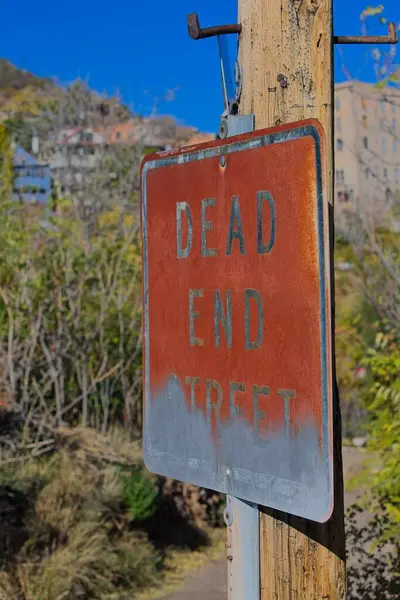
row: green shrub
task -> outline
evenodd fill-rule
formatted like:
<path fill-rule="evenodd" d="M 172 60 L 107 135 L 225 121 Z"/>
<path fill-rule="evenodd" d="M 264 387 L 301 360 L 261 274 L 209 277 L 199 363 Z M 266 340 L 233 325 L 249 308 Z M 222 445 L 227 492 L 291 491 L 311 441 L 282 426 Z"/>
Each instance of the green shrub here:
<path fill-rule="evenodd" d="M 128 512 L 129 516 L 134 522 L 139 523 L 149 519 L 155 513 L 157 506 L 157 500 L 158 492 L 152 480 L 144 472 L 136 472 L 129 475 L 122 476 L 122 482 L 123 500 Z"/>
<path fill-rule="evenodd" d="M 43 410 L 48 412 L 46 419 L 58 425 L 79 423 L 106 432 L 111 423 L 123 423 L 137 434 L 141 429 L 141 263 L 137 218 L 124 217 L 124 231 L 120 233 L 122 217 L 118 211 L 106 213 L 100 218 L 89 244 L 81 239 L 81 225 L 67 213 L 73 208 L 66 202 L 62 217 L 51 216 L 48 221 L 28 218 L 24 211 L 9 210 L 0 195 L 0 216 L 3 228 L 0 243 L 0 351 L 7 355 L 9 334 L 13 332 L 13 370 L 5 369 L 5 383 L 16 406 L 24 408 L 24 415 L 34 410 L 35 416 L 30 422 L 41 422 Z M 27 357 L 27 362 L 21 363 L 18 352 Z M 57 370 L 50 366 L 57 362 Z"/>
<path fill-rule="evenodd" d="M 369 392 L 366 397 L 366 406 L 368 411 L 370 436 L 369 445 L 372 455 L 377 457 L 375 469 L 370 466 L 364 475 L 367 479 L 369 490 L 379 504 L 384 504 L 389 515 L 388 536 L 394 535 L 400 542 L 400 440 L 400 346 L 399 333 L 395 331 L 381 332 L 377 335 L 375 347 L 370 349 L 364 363 L 369 370 L 371 381 Z"/>

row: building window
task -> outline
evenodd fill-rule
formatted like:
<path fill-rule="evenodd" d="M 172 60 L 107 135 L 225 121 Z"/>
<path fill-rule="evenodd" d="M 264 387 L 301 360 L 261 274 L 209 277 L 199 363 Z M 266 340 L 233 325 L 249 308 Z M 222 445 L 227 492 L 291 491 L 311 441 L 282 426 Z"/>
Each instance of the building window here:
<path fill-rule="evenodd" d="M 119 140 L 120 140 L 121 136 L 121 132 L 119 131 L 117 131 L 116 134 L 116 139 Z"/>
<path fill-rule="evenodd" d="M 337 140 L 337 149 L 338 151 L 342 151 L 343 149 L 343 140 L 339 138 Z"/>
<path fill-rule="evenodd" d="M 386 168 L 385 167 L 383 171 L 384 179 L 387 180 L 388 180 L 388 169 Z"/>
<path fill-rule="evenodd" d="M 395 133 L 396 133 L 396 119 L 392 119 L 391 126 L 392 132 Z"/>
<path fill-rule="evenodd" d="M 336 170 L 336 182 L 339 183 L 343 183 L 345 179 L 344 174 L 344 170 Z"/>
<path fill-rule="evenodd" d="M 393 153 L 395 153 L 396 154 L 398 150 L 398 146 L 397 139 L 393 139 Z"/>
<path fill-rule="evenodd" d="M 84 142 L 93 142 L 93 133 L 91 132 L 82 132 L 81 136 L 81 140 Z"/>
<path fill-rule="evenodd" d="M 395 171 L 395 181 L 396 185 L 398 185 L 400 181 L 400 173 L 399 168 L 396 168 Z"/>
<path fill-rule="evenodd" d="M 367 167 L 364 171 L 365 179 L 368 180 L 370 175 L 370 169 L 368 168 Z"/>
<path fill-rule="evenodd" d="M 341 120 L 342 119 L 338 118 L 336 120 L 336 128 L 337 132 L 341 133 L 340 132 L 342 131 Z"/>
<path fill-rule="evenodd" d="M 387 148 L 387 142 L 385 137 L 383 138 L 382 139 L 382 153 L 385 154 L 386 154 Z"/>
<path fill-rule="evenodd" d="M 340 98 L 337 96 L 335 100 L 335 106 L 337 111 L 341 110 L 340 109 L 341 104 L 340 103 Z"/>
<path fill-rule="evenodd" d="M 392 101 L 392 113 L 395 114 L 396 112 L 396 105 L 394 101 Z"/>
<path fill-rule="evenodd" d="M 380 121 L 380 126 L 381 130 L 385 130 L 386 126 L 385 123 L 385 119 L 382 118 Z"/>
<path fill-rule="evenodd" d="M 382 113 L 385 113 L 385 103 L 382 99 L 380 102 L 380 108 Z"/>
<path fill-rule="evenodd" d="M 369 137 L 365 136 L 363 138 L 363 145 L 365 149 L 368 149 L 368 138 Z"/>

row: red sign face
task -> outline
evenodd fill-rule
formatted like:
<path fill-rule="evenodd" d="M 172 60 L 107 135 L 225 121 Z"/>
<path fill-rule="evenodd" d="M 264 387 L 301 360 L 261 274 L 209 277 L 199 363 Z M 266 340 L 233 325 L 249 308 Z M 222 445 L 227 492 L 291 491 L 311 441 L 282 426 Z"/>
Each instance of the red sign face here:
<path fill-rule="evenodd" d="M 325 191 L 324 141 L 321 126 L 313 120 L 225 140 L 147 157 L 142 168 L 142 212 L 144 304 L 144 386 L 145 408 L 144 444 L 146 464 L 150 470 L 321 522 L 330 517 L 332 509 L 332 399 L 328 225 Z"/>

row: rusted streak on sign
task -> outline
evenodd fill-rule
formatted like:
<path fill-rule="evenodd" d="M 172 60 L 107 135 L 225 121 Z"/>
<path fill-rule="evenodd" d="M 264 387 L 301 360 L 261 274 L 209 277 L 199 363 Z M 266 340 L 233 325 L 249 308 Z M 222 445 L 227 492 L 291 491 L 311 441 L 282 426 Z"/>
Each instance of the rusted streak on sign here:
<path fill-rule="evenodd" d="M 142 207 L 144 310 L 144 387 L 145 409 L 144 446 L 146 464 L 150 470 L 315 520 L 325 521 L 332 511 L 332 396 L 328 227 L 327 207 L 324 192 L 324 140 L 321 126 L 315 121 L 307 121 L 186 149 L 147 156 L 142 167 Z"/>

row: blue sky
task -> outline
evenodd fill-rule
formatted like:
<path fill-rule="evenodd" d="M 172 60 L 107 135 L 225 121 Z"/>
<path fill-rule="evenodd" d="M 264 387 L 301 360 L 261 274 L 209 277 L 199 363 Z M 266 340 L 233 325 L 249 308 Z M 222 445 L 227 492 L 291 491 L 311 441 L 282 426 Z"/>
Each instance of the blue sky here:
<path fill-rule="evenodd" d="M 119 91 L 125 101 L 139 112 L 148 113 L 156 106 L 159 113 L 174 115 L 181 121 L 207 131 L 216 131 L 222 109 L 222 98 L 218 60 L 217 41 L 213 39 L 194 42 L 188 36 L 186 26 L 186 14 L 198 11 L 202 26 L 233 22 L 237 20 L 237 0 L 116 0 L 109 2 L 102 0 L 70 0 L 66 2 L 19 0 L 4 0 L 2 8 L 2 34 L 0 38 L 0 56 L 8 59 L 18 66 L 43 76 L 57 77 L 65 83 L 79 76 L 88 79 L 92 88 L 110 93 Z M 377 5 L 373 0 L 335 0 L 335 33 L 343 35 L 360 33 L 360 13 L 367 4 Z M 373 71 L 365 59 L 370 47 L 343 47 L 345 62 L 353 77 L 373 81 Z M 400 21 L 400 10 L 398 0 L 386 0 L 385 13 L 390 20 Z M 336 50 L 336 81 L 344 80 L 339 54 Z M 377 24 L 375 31 L 386 33 Z"/>

